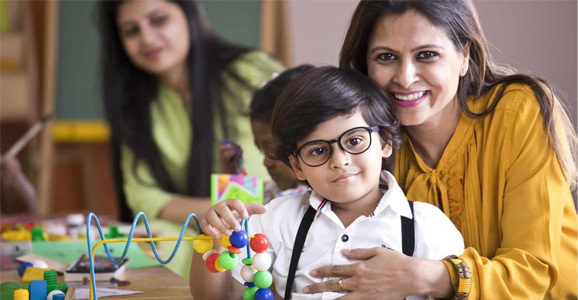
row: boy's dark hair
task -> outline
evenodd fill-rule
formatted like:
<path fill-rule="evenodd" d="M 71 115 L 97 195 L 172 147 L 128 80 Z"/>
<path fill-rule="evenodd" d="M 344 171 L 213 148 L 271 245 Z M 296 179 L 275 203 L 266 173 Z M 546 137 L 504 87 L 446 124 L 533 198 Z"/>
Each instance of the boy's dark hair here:
<path fill-rule="evenodd" d="M 254 94 L 250 106 L 250 117 L 251 121 L 259 121 L 265 123 L 271 123 L 272 119 L 273 110 L 277 99 L 287 85 L 292 81 L 307 71 L 313 68 L 313 65 L 304 64 L 284 71 L 268 82 Z"/>
<path fill-rule="evenodd" d="M 297 148 L 297 142 L 307 137 L 319 124 L 338 116 L 353 114 L 359 109 L 365 121 L 371 126 L 377 125 L 381 128 L 379 132 L 383 142 L 389 143 L 394 150 L 399 148 L 401 141 L 399 123 L 390 102 L 379 88 L 365 75 L 357 71 L 332 67 L 318 67 L 307 72 L 290 83 L 284 90 L 277 100 L 273 115 L 272 130 L 276 146 L 274 152 L 269 154 L 272 158 L 281 160 L 289 166 L 289 157 Z M 392 171 L 393 156 L 386 161 L 382 162 L 382 169 Z"/>

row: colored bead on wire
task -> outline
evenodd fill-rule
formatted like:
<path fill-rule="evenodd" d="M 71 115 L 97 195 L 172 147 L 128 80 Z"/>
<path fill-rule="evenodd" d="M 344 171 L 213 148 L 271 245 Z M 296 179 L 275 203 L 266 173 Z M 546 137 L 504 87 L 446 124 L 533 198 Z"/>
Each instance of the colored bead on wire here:
<path fill-rule="evenodd" d="M 201 254 L 203 254 L 203 258 L 209 271 L 216 273 L 223 272 L 234 269 L 237 265 L 239 260 L 238 256 L 241 252 L 241 248 L 247 246 L 247 258 L 242 260 L 244 265 L 241 270 L 241 276 L 245 281 L 244 285 L 247 287 L 243 293 L 243 300 L 268 300 L 275 299 L 270 287 L 273 281 L 272 275 L 268 270 L 271 265 L 272 261 L 271 257 L 265 252 L 268 248 L 269 242 L 268 238 L 263 234 L 256 234 L 251 238 L 244 229 L 239 231 L 234 232 L 229 236 L 223 235 L 220 240 L 220 245 L 227 249 L 220 254 L 212 249 L 212 240 L 209 247 L 208 239 L 200 239 L 194 241 L 194 249 Z M 251 259 L 249 247 L 257 253 Z"/>

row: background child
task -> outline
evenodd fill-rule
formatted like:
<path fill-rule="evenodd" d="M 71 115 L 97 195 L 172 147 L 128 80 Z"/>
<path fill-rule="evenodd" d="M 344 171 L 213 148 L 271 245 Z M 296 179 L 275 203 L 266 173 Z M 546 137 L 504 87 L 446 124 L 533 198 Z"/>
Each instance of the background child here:
<path fill-rule="evenodd" d="M 255 93 L 250 104 L 250 114 L 251 126 L 255 144 L 259 148 L 262 153 L 270 153 L 273 147 L 273 137 L 271 131 L 273 109 L 277 99 L 287 85 L 292 81 L 307 71 L 314 67 L 311 65 L 301 65 L 296 67 L 289 69 L 274 77 Z M 281 161 L 265 157 L 263 163 L 272 179 L 265 183 L 264 194 L 264 202 L 266 203 L 275 198 L 300 192 L 307 188 L 306 186 L 298 181 L 292 169 Z M 236 173 L 241 156 L 242 150 L 229 143 L 221 145 L 220 150 L 221 162 L 224 170 L 229 173 Z"/>
<path fill-rule="evenodd" d="M 237 200 L 227 200 L 212 207 L 201 222 L 203 232 L 215 238 L 239 230 L 239 217 L 257 214 L 250 221 L 250 234 L 262 232 L 271 240 L 268 252 L 272 258 L 272 272 L 276 296 L 284 297 L 286 288 L 290 289 L 294 298 L 322 299 L 342 297 L 342 293 L 307 294 L 306 286 L 322 280 L 337 284 L 344 293 L 348 288 L 347 279 L 313 278 L 309 271 L 321 266 L 350 262 L 340 251 L 363 247 L 384 247 L 397 252 L 402 252 L 402 217 L 413 219 L 415 238 L 413 256 L 427 258 L 422 260 L 428 272 L 447 272 L 445 267 L 439 260 L 450 254 L 461 254 L 464 248 L 461 236 L 449 219 L 436 207 L 423 203 L 413 203 L 414 212 L 387 167 L 392 151 L 400 145 L 399 124 L 390 105 L 378 88 L 359 72 L 331 67 L 323 67 L 311 70 L 291 83 L 279 98 L 273 115 L 273 135 L 276 139 L 275 156 L 290 165 L 299 180 L 308 182 L 313 190 L 300 194 L 295 194 L 271 201 L 265 208 L 256 204 L 244 204 Z M 239 298 L 243 290 L 243 280 L 240 275 L 241 264 L 231 274 L 210 274 L 196 253 L 191 269 L 191 291 L 194 297 L 217 299 Z M 292 287 L 287 285 L 290 263 L 299 225 L 308 210 L 314 210 L 314 218 L 305 240 Z M 409 257 L 399 253 L 398 263 L 405 263 Z"/>

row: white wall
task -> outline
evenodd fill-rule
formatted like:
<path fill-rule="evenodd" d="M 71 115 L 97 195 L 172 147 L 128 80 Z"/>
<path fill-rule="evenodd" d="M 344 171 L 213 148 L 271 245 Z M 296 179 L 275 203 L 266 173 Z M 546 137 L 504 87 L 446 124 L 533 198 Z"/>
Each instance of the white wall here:
<path fill-rule="evenodd" d="M 290 42 L 292 45 L 293 65 L 308 63 L 319 65 L 329 64 L 337 66 L 338 62 L 340 49 L 342 45 L 349 22 L 356 6 L 359 0 L 288 0 L 290 36 Z"/>

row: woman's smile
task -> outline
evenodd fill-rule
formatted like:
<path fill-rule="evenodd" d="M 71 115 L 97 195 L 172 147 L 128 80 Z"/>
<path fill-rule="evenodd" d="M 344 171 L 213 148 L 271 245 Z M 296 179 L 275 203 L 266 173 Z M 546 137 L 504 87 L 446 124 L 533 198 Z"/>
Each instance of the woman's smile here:
<path fill-rule="evenodd" d="M 420 91 L 416 92 L 393 92 L 389 93 L 394 104 L 401 107 L 409 107 L 416 106 L 422 102 L 426 97 L 430 95 L 430 92 L 426 91 Z"/>

